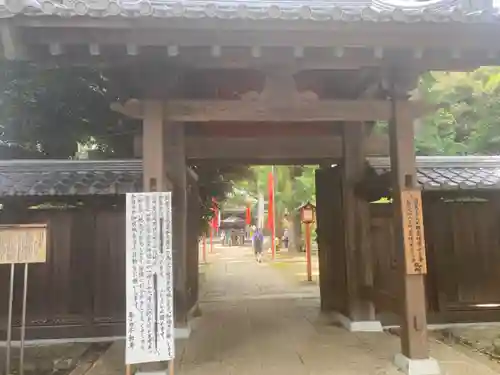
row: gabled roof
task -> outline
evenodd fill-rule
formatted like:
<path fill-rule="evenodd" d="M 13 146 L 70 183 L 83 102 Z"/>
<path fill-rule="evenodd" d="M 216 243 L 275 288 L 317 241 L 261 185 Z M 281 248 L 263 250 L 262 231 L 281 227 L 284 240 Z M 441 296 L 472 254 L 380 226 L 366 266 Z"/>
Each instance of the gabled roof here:
<path fill-rule="evenodd" d="M 75 196 L 98 195 L 120 195 L 130 192 L 142 191 L 142 160 L 73 161 L 59 160 L 11 160 L 9 161 L 0 161 L 0 197 L 21 196 Z M 418 181 L 424 190 L 500 190 L 500 156 L 483 157 L 467 156 L 465 157 L 417 157 L 417 171 Z M 390 169 L 388 158 L 370 158 L 369 162 L 379 174 L 387 173 Z"/>
<path fill-rule="evenodd" d="M 352 21 L 441 22 L 455 21 L 460 22 L 479 22 L 492 21 L 498 19 L 498 12 L 491 7 L 487 9 L 465 6 L 465 1 L 455 0 L 344 0 L 223 0 L 205 1 L 197 0 L 66 0 L 0 0 L 0 17 L 10 17 L 20 14 L 40 16 L 51 15 L 64 17 L 81 16 L 99 17 L 120 16 L 129 18 L 142 17 L 169 18 L 210 18 L 233 19 L 255 19 L 310 20 L 325 21 L 329 20 Z"/>

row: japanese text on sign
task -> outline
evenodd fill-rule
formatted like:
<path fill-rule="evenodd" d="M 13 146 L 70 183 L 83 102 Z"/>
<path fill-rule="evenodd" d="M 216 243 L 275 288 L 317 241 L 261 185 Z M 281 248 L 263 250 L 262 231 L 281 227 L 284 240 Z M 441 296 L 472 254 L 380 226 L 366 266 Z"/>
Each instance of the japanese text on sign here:
<path fill-rule="evenodd" d="M 126 327 L 126 363 L 131 364 L 151 362 L 167 361 L 174 358 L 173 274 L 172 255 L 171 193 L 137 193 L 127 194 L 126 207 L 126 241 L 126 280 L 127 316 Z"/>
<path fill-rule="evenodd" d="M 0 264 L 27 263 L 44 263 L 46 260 L 46 251 L 47 239 L 46 232 L 48 227 L 44 224 L 28 224 L 24 225 L 10 225 L 0 226 Z"/>
<path fill-rule="evenodd" d="M 420 190 L 410 190 L 401 192 L 401 198 L 403 222 L 404 243 L 406 270 L 406 274 L 426 274 L 427 270 L 426 255 L 424 235 L 424 230 L 422 210 L 421 195 Z"/>

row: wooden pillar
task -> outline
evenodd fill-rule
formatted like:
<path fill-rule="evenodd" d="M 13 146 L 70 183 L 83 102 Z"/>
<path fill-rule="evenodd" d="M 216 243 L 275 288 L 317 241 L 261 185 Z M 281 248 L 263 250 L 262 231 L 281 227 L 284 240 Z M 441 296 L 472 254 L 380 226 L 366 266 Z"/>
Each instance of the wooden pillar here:
<path fill-rule="evenodd" d="M 147 192 L 162 192 L 171 190 L 171 183 L 167 176 L 166 157 L 166 147 L 165 143 L 166 137 L 166 130 L 164 126 L 163 103 L 159 100 L 145 100 L 143 103 L 143 134 L 142 138 L 143 178 L 143 190 Z M 146 363 L 138 365 L 138 374 L 145 374 L 154 373 L 154 371 L 164 370 L 164 365 L 160 363 Z M 177 282 L 175 274 L 175 258 L 174 261 L 174 289 Z M 177 238 L 175 228 L 173 230 L 173 239 Z M 176 303 L 175 299 L 177 297 L 174 291 L 174 306 Z"/>
<path fill-rule="evenodd" d="M 413 119 L 405 112 L 398 110 L 397 104 L 393 100 L 394 118 L 390 124 L 390 146 L 393 195 L 394 219 L 394 231 L 397 254 L 402 255 L 398 264 L 401 270 L 403 279 L 402 297 L 402 354 L 411 359 L 424 359 L 429 357 L 429 350 L 427 338 L 426 304 L 424 274 L 408 274 L 406 267 L 407 258 L 410 254 L 405 247 L 402 205 L 402 195 L 407 191 L 413 191 L 418 189 L 416 178 Z"/>
<path fill-rule="evenodd" d="M 165 122 L 164 125 L 166 132 L 166 146 L 167 172 L 172 181 L 173 201 L 173 223 L 174 279 L 178 281 L 175 284 L 175 302 L 176 322 L 181 325 L 185 325 L 187 321 L 188 299 L 188 291 L 187 268 L 188 261 L 187 246 L 187 212 L 188 208 L 187 203 L 187 173 L 185 153 L 185 141 L 183 124 L 169 122 Z"/>
<path fill-rule="evenodd" d="M 401 347 L 402 353 L 396 356 L 396 365 L 407 373 L 420 375 L 439 374 L 439 364 L 434 360 L 429 358 L 429 348 L 427 331 L 426 304 L 424 277 L 426 270 L 425 247 L 420 193 L 416 176 L 415 162 L 413 117 L 409 113 L 398 108 L 396 100 L 396 92 L 393 87 L 392 94 L 392 105 L 393 115 L 389 125 L 392 180 L 392 187 L 394 231 L 395 248 L 398 255 L 398 266 L 400 270 L 402 279 L 400 295 L 400 305 L 402 318 L 401 327 Z"/>
<path fill-rule="evenodd" d="M 361 122 L 344 123 L 343 136 L 343 175 L 342 188 L 344 231 L 344 250 L 346 254 L 347 296 L 347 311 L 351 330 L 382 330 L 380 323 L 375 321 L 375 309 L 372 301 L 363 299 L 361 289 L 373 286 L 372 262 L 371 262 L 369 240 L 369 203 L 355 194 L 355 186 L 363 177 L 365 170 L 365 124 Z"/>
<path fill-rule="evenodd" d="M 316 214 L 318 251 L 319 271 L 319 281 L 321 305 L 321 311 L 325 312 L 338 311 L 343 311 L 345 307 L 345 276 L 344 281 L 341 285 L 336 285 L 336 276 L 339 276 L 338 268 L 342 269 L 343 257 L 339 259 L 338 255 L 343 255 L 336 246 L 339 242 L 343 228 L 338 228 L 341 223 L 341 218 L 339 218 L 339 206 L 341 206 L 340 191 L 340 178 L 334 173 L 338 171 L 338 168 L 334 171 L 330 164 L 325 164 L 315 171 L 316 205 Z M 340 288 L 344 289 L 341 293 L 337 293 Z"/>
<path fill-rule="evenodd" d="M 189 312 L 188 316 L 195 315 L 197 311 L 199 280 L 199 271 L 198 267 L 199 263 L 199 246 L 200 224 L 200 210 L 201 206 L 199 196 L 197 177 L 194 172 L 189 171 L 187 175 L 188 179 L 187 200 L 188 207 L 187 214 L 187 254 L 187 265 L 186 269 L 187 273 L 187 309 Z"/>
<path fill-rule="evenodd" d="M 142 145 L 143 155 L 143 187 L 144 191 L 165 191 L 170 190 L 171 186 L 167 176 L 165 153 L 165 139 L 166 133 L 163 124 L 163 106 L 161 101 L 149 100 L 144 102 L 144 112 Z"/>
<path fill-rule="evenodd" d="M 184 149 L 184 129 L 180 124 L 172 123 L 165 121 L 162 100 L 145 100 L 144 105 L 143 136 L 143 185 L 145 191 L 172 191 L 173 222 L 174 299 L 176 324 L 183 325 L 186 321 L 186 295 L 187 291 L 186 272 L 186 235 L 187 229 L 186 167 Z"/>

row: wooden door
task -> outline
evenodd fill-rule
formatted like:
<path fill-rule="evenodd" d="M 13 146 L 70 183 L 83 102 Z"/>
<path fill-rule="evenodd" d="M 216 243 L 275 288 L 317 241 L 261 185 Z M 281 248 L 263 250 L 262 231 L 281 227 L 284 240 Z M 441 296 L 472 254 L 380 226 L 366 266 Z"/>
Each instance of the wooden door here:
<path fill-rule="evenodd" d="M 432 213 L 429 217 L 431 223 L 425 225 L 429 232 L 428 245 L 432 254 L 434 279 L 436 284 L 440 312 L 463 311 L 485 311 L 485 309 L 498 309 L 500 305 L 500 291 L 498 287 L 500 280 L 500 213 L 492 202 L 486 200 L 469 202 L 451 201 L 441 201 L 433 205 Z"/>

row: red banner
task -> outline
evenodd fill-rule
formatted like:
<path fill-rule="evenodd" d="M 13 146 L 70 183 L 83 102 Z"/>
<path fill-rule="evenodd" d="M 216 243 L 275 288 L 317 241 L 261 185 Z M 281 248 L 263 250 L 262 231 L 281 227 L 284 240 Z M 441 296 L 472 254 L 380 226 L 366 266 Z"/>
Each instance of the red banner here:
<path fill-rule="evenodd" d="M 268 228 L 272 230 L 273 232 L 274 226 L 274 177 L 272 172 L 269 172 L 268 179 Z"/>
<path fill-rule="evenodd" d="M 217 229 L 219 225 L 219 211 L 216 200 L 213 197 L 212 200 L 212 209 L 214 213 L 212 219 L 212 224 L 211 222 L 212 228 Z"/>
<path fill-rule="evenodd" d="M 247 225 L 250 225 L 251 223 L 251 211 L 250 207 L 247 207 L 246 210 L 246 214 L 245 221 Z"/>

